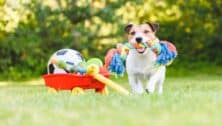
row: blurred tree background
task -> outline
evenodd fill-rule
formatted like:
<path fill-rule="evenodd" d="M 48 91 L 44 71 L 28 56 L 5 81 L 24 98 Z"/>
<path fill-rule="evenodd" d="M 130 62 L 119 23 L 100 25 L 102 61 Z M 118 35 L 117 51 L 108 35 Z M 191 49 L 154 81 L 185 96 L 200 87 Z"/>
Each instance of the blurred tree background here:
<path fill-rule="evenodd" d="M 62 48 L 72 48 L 80 51 L 86 58 L 93 57 L 98 57 L 103 58 L 108 49 L 115 46 L 119 42 L 126 42 L 123 30 L 124 26 L 129 22 L 142 23 L 147 21 L 152 22 L 158 22 L 160 25 L 160 29 L 156 36 L 163 40 L 168 40 L 172 42 L 177 46 L 179 54 L 177 59 L 171 67 L 177 70 L 181 68 L 191 69 L 212 66 L 221 66 L 222 62 L 222 1 L 218 0 L 156 0 L 139 0 L 135 1 L 121 0 L 0 0 L 0 72 L 0 80 L 16 80 L 37 77 L 46 72 L 46 67 L 47 61 L 53 52 Z"/>

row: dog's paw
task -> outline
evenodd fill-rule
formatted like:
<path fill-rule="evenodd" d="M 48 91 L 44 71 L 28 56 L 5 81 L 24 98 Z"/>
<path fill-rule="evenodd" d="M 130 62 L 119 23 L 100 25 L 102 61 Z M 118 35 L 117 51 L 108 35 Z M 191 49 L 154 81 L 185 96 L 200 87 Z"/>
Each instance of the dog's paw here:
<path fill-rule="evenodd" d="M 151 94 L 155 91 L 153 90 L 145 89 L 145 90 L 147 94 Z"/>
<path fill-rule="evenodd" d="M 144 92 L 144 87 L 143 89 L 142 85 L 136 84 L 132 86 L 132 90 L 134 94 L 143 94 Z"/>
<path fill-rule="evenodd" d="M 133 93 L 136 94 L 143 94 L 144 93 L 144 89 L 140 88 L 139 89 L 137 88 L 138 89 L 133 89 Z"/>
<path fill-rule="evenodd" d="M 133 93 L 136 94 L 143 94 L 144 92 L 144 90 L 134 90 Z"/>
<path fill-rule="evenodd" d="M 145 89 L 146 93 L 149 94 L 150 94 L 150 91 L 147 89 Z"/>

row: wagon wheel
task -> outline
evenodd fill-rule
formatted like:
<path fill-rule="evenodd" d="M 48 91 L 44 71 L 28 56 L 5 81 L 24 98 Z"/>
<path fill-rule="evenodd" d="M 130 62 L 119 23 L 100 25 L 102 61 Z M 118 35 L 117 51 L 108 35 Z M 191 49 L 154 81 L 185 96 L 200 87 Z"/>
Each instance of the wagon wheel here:
<path fill-rule="evenodd" d="M 48 88 L 48 93 L 57 93 L 57 90 L 53 88 L 49 87 Z"/>
<path fill-rule="evenodd" d="M 83 89 L 79 87 L 76 87 L 72 89 L 72 94 L 84 94 L 84 90 Z"/>
<path fill-rule="evenodd" d="M 103 95 L 108 95 L 109 93 L 108 88 L 106 87 L 104 87 L 101 91 L 100 93 Z"/>

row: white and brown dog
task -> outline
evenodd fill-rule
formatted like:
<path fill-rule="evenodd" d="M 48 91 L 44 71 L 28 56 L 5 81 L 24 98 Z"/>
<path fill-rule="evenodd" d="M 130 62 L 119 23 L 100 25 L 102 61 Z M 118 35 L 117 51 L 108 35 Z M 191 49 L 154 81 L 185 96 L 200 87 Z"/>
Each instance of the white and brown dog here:
<path fill-rule="evenodd" d="M 153 93 L 155 89 L 156 84 L 157 86 L 157 90 L 160 95 L 163 91 L 163 85 L 165 78 L 166 67 L 164 66 L 155 67 L 154 68 L 157 57 L 155 53 L 151 49 L 147 48 L 136 48 L 130 50 L 126 60 L 126 69 L 128 76 L 129 83 L 132 88 L 133 92 L 139 94 L 143 93 L 145 91 L 149 93 Z M 145 43 L 149 40 L 151 40 L 156 39 L 156 38 L 155 34 L 159 27 L 159 25 L 155 23 L 146 23 L 138 25 L 132 24 L 130 24 L 125 27 L 125 31 L 127 34 L 128 42 L 133 43 Z M 145 90 L 143 85 L 144 81 L 146 83 Z"/>

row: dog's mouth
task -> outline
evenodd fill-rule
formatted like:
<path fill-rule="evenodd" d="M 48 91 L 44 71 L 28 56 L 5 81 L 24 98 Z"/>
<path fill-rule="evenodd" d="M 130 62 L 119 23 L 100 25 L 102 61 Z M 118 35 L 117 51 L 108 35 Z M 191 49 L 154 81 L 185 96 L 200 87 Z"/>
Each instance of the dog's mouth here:
<path fill-rule="evenodd" d="M 146 50 L 146 48 L 138 48 L 136 49 L 138 53 L 143 54 Z"/>
<path fill-rule="evenodd" d="M 133 42 L 131 43 L 130 43 L 133 48 L 140 54 L 142 54 L 146 51 L 146 47 L 144 43 L 141 43 Z"/>

